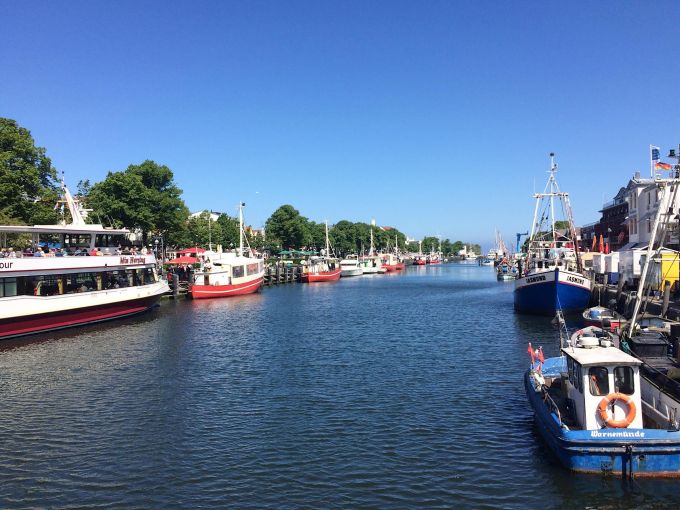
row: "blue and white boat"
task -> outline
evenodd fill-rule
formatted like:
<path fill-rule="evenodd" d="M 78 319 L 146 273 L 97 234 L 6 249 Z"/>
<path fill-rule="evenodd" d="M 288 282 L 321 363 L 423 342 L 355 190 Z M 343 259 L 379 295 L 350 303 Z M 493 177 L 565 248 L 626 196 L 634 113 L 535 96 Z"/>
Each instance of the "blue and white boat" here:
<path fill-rule="evenodd" d="M 553 315 L 559 310 L 565 313 L 581 312 L 589 305 L 592 289 L 592 282 L 583 273 L 569 201 L 568 193 L 560 191 L 555 178 L 557 167 L 551 152 L 551 166 L 549 179 L 543 192 L 535 194 L 536 204 L 533 223 L 527 251 L 521 265 L 521 273 L 515 282 L 514 305 L 516 312 Z M 556 207 L 561 210 L 564 220 L 560 223 L 567 228 L 557 228 L 555 214 Z"/>
<path fill-rule="evenodd" d="M 576 343 L 561 349 L 561 356 L 535 362 L 531 344 L 532 365 L 524 377 L 525 389 L 540 432 L 548 445 L 565 467 L 575 472 L 619 475 L 623 477 L 680 477 L 680 432 L 677 428 L 659 428 L 647 414 L 649 407 L 641 398 L 640 360 L 625 353 L 612 345 L 611 336 L 598 328 L 590 327 L 579 333 Z"/>

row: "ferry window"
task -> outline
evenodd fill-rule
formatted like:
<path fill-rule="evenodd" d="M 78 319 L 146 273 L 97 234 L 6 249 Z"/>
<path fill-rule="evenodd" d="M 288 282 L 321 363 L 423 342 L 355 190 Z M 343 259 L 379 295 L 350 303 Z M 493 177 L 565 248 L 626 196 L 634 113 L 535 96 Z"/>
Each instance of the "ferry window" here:
<path fill-rule="evenodd" d="M 239 277 L 243 277 L 244 275 L 244 266 L 233 266 L 232 269 L 232 277 L 238 278 Z"/>
<path fill-rule="evenodd" d="M 134 285 L 135 286 L 139 286 L 144 284 L 144 270 L 142 269 L 138 269 L 133 271 L 134 275 L 133 279 Z"/>
<path fill-rule="evenodd" d="M 8 297 L 17 295 L 17 283 L 16 278 L 4 278 L 0 280 L 0 297 Z"/>
<path fill-rule="evenodd" d="M 247 265 L 247 273 L 248 275 L 252 275 L 257 273 L 259 269 L 259 263 L 253 263 Z"/>
<path fill-rule="evenodd" d="M 635 391 L 634 384 L 634 378 L 633 369 L 630 367 L 616 367 L 614 370 L 614 380 L 615 392 L 620 392 L 628 395 L 632 395 Z"/>
<path fill-rule="evenodd" d="M 59 289 L 58 276 L 54 275 L 46 275 L 40 276 L 35 278 L 35 286 L 34 295 L 45 296 L 49 296 L 59 294 Z"/>
<path fill-rule="evenodd" d="M 590 393 L 595 396 L 607 395 L 609 392 L 608 369 L 604 367 L 591 367 L 589 370 L 589 381 Z"/>
<path fill-rule="evenodd" d="M 576 364 L 575 378 L 576 382 L 575 386 L 581 394 L 582 392 L 583 394 L 583 383 L 581 365 Z"/>
<path fill-rule="evenodd" d="M 157 277 L 154 270 L 151 268 L 147 268 L 143 270 L 145 271 L 144 281 L 148 284 L 157 282 Z"/>

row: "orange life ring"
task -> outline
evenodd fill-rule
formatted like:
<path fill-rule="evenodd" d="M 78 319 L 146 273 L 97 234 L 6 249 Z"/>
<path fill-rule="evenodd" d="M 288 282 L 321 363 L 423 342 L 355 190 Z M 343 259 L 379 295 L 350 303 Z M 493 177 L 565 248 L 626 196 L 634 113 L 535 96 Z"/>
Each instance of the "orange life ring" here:
<path fill-rule="evenodd" d="M 618 392 L 609 394 L 602 399 L 598 406 L 599 416 L 608 427 L 615 428 L 625 428 L 632 423 L 636 415 L 636 407 L 634 402 L 630 396 Z M 620 401 L 626 404 L 628 411 L 624 419 L 619 420 L 615 420 L 609 416 L 607 411 L 609 404 L 614 401 Z"/>

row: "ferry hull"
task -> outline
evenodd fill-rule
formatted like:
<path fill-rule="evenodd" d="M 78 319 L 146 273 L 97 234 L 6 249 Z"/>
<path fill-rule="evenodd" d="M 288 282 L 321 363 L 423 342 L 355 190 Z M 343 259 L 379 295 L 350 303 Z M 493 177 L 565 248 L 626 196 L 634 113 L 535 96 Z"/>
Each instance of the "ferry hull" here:
<path fill-rule="evenodd" d="M 263 277 L 258 277 L 258 278 L 244 283 L 229 285 L 201 285 L 195 284 L 189 289 L 190 294 L 193 299 L 203 299 L 227 297 L 249 294 L 256 292 L 261 286 L 263 282 Z"/>
<path fill-rule="evenodd" d="M 4 339 L 95 323 L 129 316 L 144 312 L 157 305 L 160 299 L 161 295 L 152 295 L 147 297 L 119 302 L 108 303 L 94 306 L 74 309 L 68 309 L 47 313 L 8 318 L 0 320 L 0 339 Z"/>
<path fill-rule="evenodd" d="M 583 311 L 588 305 L 591 297 L 591 281 L 577 272 L 562 271 L 558 268 L 540 273 L 533 273 L 516 280 L 514 294 L 514 307 L 517 312 L 547 315 L 554 315 L 559 308 L 566 313 Z"/>
<path fill-rule="evenodd" d="M 301 281 L 305 283 L 325 282 L 332 281 L 336 281 L 340 279 L 341 274 L 341 270 L 338 268 L 337 270 L 329 271 L 323 271 L 316 273 L 306 273 L 301 276 Z"/>
<path fill-rule="evenodd" d="M 525 389 L 531 406 L 535 414 L 536 425 L 545 441 L 564 467 L 570 470 L 582 473 L 643 477 L 680 478 L 680 432 L 657 429 L 630 429 L 568 430 L 560 427 L 558 417 L 546 407 L 541 392 L 536 392 L 527 371 L 524 378 Z"/>

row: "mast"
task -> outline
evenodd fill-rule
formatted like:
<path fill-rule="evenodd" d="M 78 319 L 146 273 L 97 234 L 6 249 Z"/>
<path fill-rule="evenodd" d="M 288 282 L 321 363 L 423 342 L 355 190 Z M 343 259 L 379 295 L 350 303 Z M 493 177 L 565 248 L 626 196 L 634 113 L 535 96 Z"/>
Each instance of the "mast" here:
<path fill-rule="evenodd" d="M 209 211 L 208 214 L 208 221 L 209 241 L 209 250 L 212 251 L 211 234 L 211 217 L 212 211 Z"/>
<path fill-rule="evenodd" d="M 557 247 L 556 240 L 555 224 L 554 203 L 554 193 L 556 184 L 555 181 L 554 174 L 557 170 L 557 166 L 554 161 L 554 153 L 550 153 L 551 161 L 551 165 L 549 181 L 550 185 L 550 196 L 551 218 L 552 239 L 554 244 L 555 248 Z"/>
<path fill-rule="evenodd" d="M 661 190 L 661 196 L 659 203 L 646 254 L 646 259 L 642 271 L 636 297 L 634 309 L 628 332 L 629 338 L 633 334 L 636 323 L 637 316 L 639 312 L 642 301 L 644 287 L 650 263 L 652 258 L 653 246 L 656 241 L 658 228 L 661 223 L 661 217 L 665 214 L 672 218 L 673 214 L 673 209 L 680 185 L 680 180 L 677 176 L 680 169 L 680 164 L 674 166 L 672 177 L 668 179 L 662 179 L 656 178 L 657 185 Z M 668 156 L 680 160 L 673 149 Z M 672 193 L 672 197 L 670 201 L 668 200 L 670 193 L 666 192 L 668 184 Z M 664 227 L 668 225 L 668 219 L 662 223 Z M 663 237 L 659 240 L 662 244 Z M 662 248 L 660 243 L 659 248 Z"/>
<path fill-rule="evenodd" d="M 632 335 L 636 322 L 637 317 L 642 301 L 642 295 L 652 255 L 654 242 L 656 242 L 657 232 L 661 217 L 666 208 L 665 206 L 666 198 L 666 189 L 663 184 L 659 184 L 662 194 L 659 204 L 646 253 L 646 258 L 641 275 L 637 293 L 632 317 L 629 329 L 629 335 Z"/>
<path fill-rule="evenodd" d="M 243 247 L 244 242 L 243 219 L 243 214 L 242 210 L 245 205 L 243 202 L 239 202 L 239 251 L 238 255 L 242 257 L 244 252 Z"/>
<path fill-rule="evenodd" d="M 370 233 L 370 243 L 369 256 L 373 256 L 374 249 L 373 236 L 373 230 L 371 226 Z"/>
<path fill-rule="evenodd" d="M 326 246 L 325 250 L 326 257 L 330 257 L 329 241 L 328 226 L 328 222 L 326 219 L 325 224 L 325 240 Z"/>

